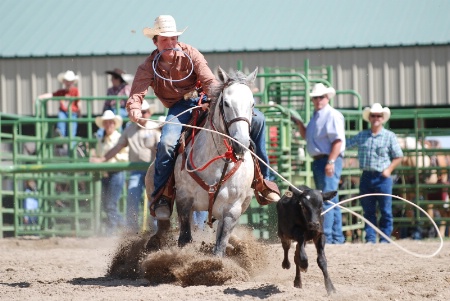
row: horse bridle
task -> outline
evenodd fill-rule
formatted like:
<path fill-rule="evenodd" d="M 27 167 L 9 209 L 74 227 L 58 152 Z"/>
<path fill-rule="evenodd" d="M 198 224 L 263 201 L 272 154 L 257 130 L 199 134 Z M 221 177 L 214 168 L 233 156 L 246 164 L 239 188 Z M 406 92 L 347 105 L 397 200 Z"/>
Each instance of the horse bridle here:
<path fill-rule="evenodd" d="M 229 84 L 225 84 L 223 88 L 218 100 L 219 108 L 221 117 L 224 123 L 225 130 L 227 135 L 229 135 L 229 130 L 228 130 L 231 125 L 236 122 L 243 121 L 247 123 L 249 127 L 249 133 L 251 128 L 251 123 L 248 118 L 244 117 L 237 117 L 229 121 L 226 120 L 226 118 L 223 106 L 223 93 L 222 93 L 225 88 L 230 86 Z"/>

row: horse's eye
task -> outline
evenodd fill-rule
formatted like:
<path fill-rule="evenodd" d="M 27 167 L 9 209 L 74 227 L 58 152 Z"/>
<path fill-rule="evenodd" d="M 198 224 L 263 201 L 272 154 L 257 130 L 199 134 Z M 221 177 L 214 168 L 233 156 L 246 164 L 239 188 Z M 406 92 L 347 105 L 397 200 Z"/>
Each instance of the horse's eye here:
<path fill-rule="evenodd" d="M 224 106 L 228 108 L 230 107 L 230 106 L 228 102 L 224 101 Z"/>

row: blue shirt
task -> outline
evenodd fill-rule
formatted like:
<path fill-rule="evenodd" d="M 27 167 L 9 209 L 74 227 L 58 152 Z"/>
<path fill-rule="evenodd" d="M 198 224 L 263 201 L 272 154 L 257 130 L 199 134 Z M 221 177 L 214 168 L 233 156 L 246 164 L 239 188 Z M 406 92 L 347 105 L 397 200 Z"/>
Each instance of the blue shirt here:
<path fill-rule="evenodd" d="M 390 166 L 392 160 L 396 158 L 403 157 L 403 153 L 397 139 L 396 135 L 392 132 L 383 128 L 377 135 L 373 135 L 371 130 L 365 130 L 360 132 L 355 136 L 347 140 L 347 149 L 358 146 L 358 157 L 360 169 L 367 171 L 376 171 L 381 172 Z"/>
<path fill-rule="evenodd" d="M 340 153 L 343 155 L 346 143 L 345 137 L 344 118 L 341 113 L 328 104 L 323 108 L 315 112 L 306 129 L 306 134 L 307 150 L 311 157 L 323 154 L 330 155 L 332 143 L 337 140 L 341 140 L 342 142 Z"/>

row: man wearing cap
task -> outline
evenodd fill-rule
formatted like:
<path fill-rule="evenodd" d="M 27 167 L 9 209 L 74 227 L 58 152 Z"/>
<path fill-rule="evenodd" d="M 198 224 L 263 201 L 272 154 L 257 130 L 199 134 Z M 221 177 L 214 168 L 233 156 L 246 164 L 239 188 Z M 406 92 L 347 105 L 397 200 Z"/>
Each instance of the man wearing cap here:
<path fill-rule="evenodd" d="M 307 151 L 313 159 L 312 167 L 314 180 L 316 188 L 325 192 L 337 190 L 343 166 L 343 156 L 345 148 L 345 137 L 344 118 L 342 114 L 330 106 L 329 102 L 331 98 L 335 96 L 335 89 L 331 87 L 326 87 L 321 83 L 315 84 L 310 94 L 314 107 L 314 115 L 306 127 L 300 118 L 293 118 L 299 129 L 300 134 L 307 143 Z M 326 243 L 331 244 L 340 244 L 344 243 L 345 239 L 342 232 L 342 216 L 340 208 L 336 206 L 324 216 L 323 230 L 326 237 Z M 324 211 L 332 206 L 327 201 L 324 205 Z M 338 201 L 338 195 L 330 201 L 336 204 Z"/>
<path fill-rule="evenodd" d="M 360 182 L 360 195 L 373 193 L 392 194 L 393 179 L 390 176 L 393 171 L 401 162 L 403 155 L 401 148 L 394 133 L 384 128 L 383 124 L 389 120 L 390 116 L 390 110 L 386 107 L 383 108 L 379 103 L 374 103 L 370 108 L 366 107 L 363 112 L 363 119 L 370 123 L 370 129 L 364 130 L 359 133 L 347 141 L 347 149 L 358 146 L 358 153 L 359 167 L 363 171 Z M 361 203 L 364 213 L 364 217 L 374 225 L 379 227 L 384 234 L 390 237 L 393 229 L 392 200 L 392 196 L 368 196 L 361 199 Z M 376 233 L 374 229 L 366 223 L 365 226 L 366 237 L 365 237 L 367 243 L 376 243 Z M 376 214 L 377 208 L 377 201 L 381 217 L 378 224 Z M 380 236 L 379 243 L 387 243 L 386 238 Z"/>
<path fill-rule="evenodd" d="M 116 235 L 123 223 L 123 219 L 119 211 L 118 202 L 120 198 L 125 180 L 125 175 L 123 171 L 104 172 L 101 182 L 102 182 L 102 190 L 101 194 L 102 206 L 107 216 L 107 220 L 106 235 Z M 104 137 L 98 140 L 94 154 L 91 154 L 90 162 L 96 162 L 99 158 L 103 158 L 117 143 L 122 135 L 116 130 L 121 127 L 123 122 L 121 116 L 115 114 L 110 110 L 106 110 L 102 116 L 96 117 L 95 122 L 99 128 L 104 128 L 105 132 Z M 117 162 L 128 162 L 128 148 L 125 148 L 104 160 L 112 163 Z"/>
<path fill-rule="evenodd" d="M 125 128 L 117 142 L 113 147 L 100 158 L 92 158 L 91 161 L 96 163 L 105 162 L 112 158 L 124 149 L 129 147 L 129 162 L 153 162 L 155 158 L 157 145 L 160 137 L 160 129 L 156 129 L 153 122 L 145 120 L 150 118 L 154 111 L 154 106 L 150 106 L 146 100 L 143 100 L 141 111 L 143 119 L 139 119 L 137 123 L 132 123 Z M 141 170 L 131 171 L 129 179 L 127 201 L 127 229 L 130 231 L 138 231 L 139 227 L 139 206 L 141 202 L 144 189 L 145 186 L 148 194 L 153 193 L 154 169 L 154 164 L 149 168 L 147 172 Z M 156 231 L 156 225 L 154 222 L 153 226 Z"/>
<path fill-rule="evenodd" d="M 181 125 L 167 124 L 162 128 L 161 140 L 158 146 L 155 164 L 155 190 L 151 195 L 157 219 L 165 219 L 170 216 L 169 207 L 170 199 L 163 194 L 165 185 L 173 171 L 175 154 L 175 149 L 182 131 L 182 124 L 186 124 L 191 118 L 191 112 L 175 117 L 177 115 L 197 105 L 199 100 L 196 94 L 196 83 L 200 82 L 204 91 L 208 93 L 213 85 L 218 84 L 203 55 L 195 48 L 187 44 L 178 41 L 178 37 L 186 30 L 178 31 L 174 18 L 169 15 L 162 15 L 156 18 L 153 28 L 146 28 L 142 31 L 146 37 L 151 38 L 156 48 L 138 68 L 133 83 L 130 96 L 127 103 L 127 108 L 130 120 L 136 122 L 141 118 L 141 103 L 150 86 L 164 106 L 169 108 L 166 119 Z M 264 115 L 255 109 L 251 127 L 252 131 L 251 138 L 255 142 L 257 155 L 268 163 L 265 147 L 265 124 Z M 265 186 L 261 193 L 270 201 L 276 201 L 280 198 L 278 193 Z M 267 166 L 261 165 L 261 170 L 266 181 L 271 176 Z M 209 105 L 204 103 L 205 108 Z"/>

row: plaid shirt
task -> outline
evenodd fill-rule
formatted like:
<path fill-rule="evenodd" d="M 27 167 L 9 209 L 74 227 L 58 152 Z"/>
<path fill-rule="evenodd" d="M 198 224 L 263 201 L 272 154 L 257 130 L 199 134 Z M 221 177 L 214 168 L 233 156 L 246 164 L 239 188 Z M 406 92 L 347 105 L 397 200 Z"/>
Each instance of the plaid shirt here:
<path fill-rule="evenodd" d="M 346 145 L 347 149 L 358 146 L 358 157 L 360 169 L 367 171 L 376 171 L 381 172 L 390 166 L 392 160 L 396 158 L 403 157 L 403 153 L 394 133 L 383 128 L 379 134 L 373 135 L 370 129 L 359 132 L 357 135 L 347 140 L 347 144 Z"/>

